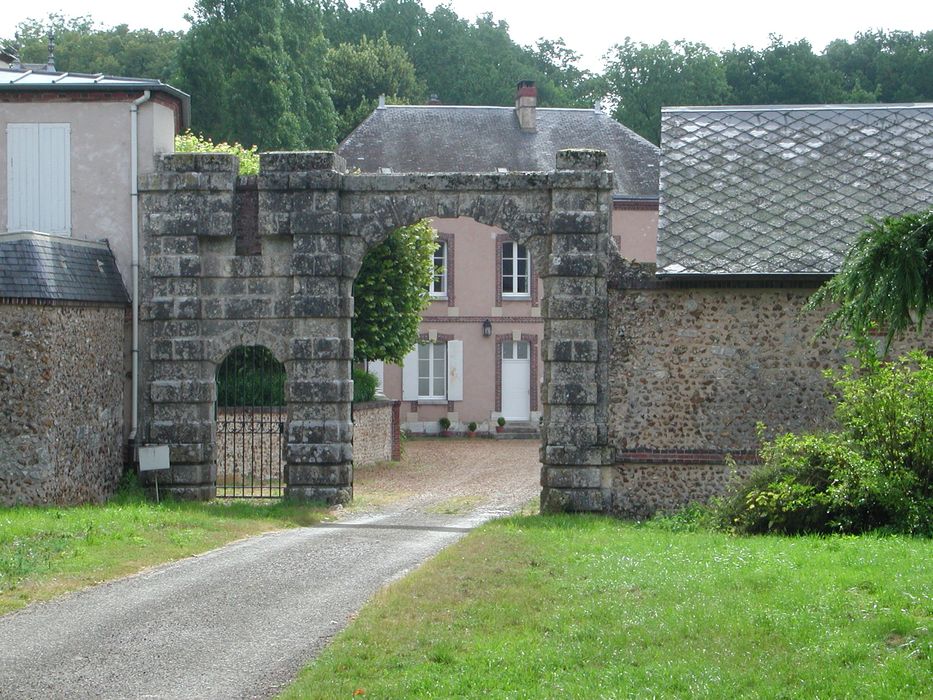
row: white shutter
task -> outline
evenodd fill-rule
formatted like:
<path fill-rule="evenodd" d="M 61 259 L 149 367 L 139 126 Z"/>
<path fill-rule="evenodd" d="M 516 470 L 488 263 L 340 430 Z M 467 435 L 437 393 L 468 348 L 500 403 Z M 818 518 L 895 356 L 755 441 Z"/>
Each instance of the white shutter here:
<path fill-rule="evenodd" d="M 448 370 L 447 385 L 447 397 L 449 401 L 459 401 L 463 400 L 463 341 L 459 340 L 452 340 L 447 342 L 447 366 Z"/>
<path fill-rule="evenodd" d="M 38 125 L 34 124 L 7 124 L 7 176 L 8 198 L 8 231 L 36 229 L 38 222 L 33 222 L 33 215 L 39 208 Z"/>
<path fill-rule="evenodd" d="M 8 231 L 31 230 L 67 235 L 71 233 L 70 206 L 70 124 L 44 124 L 29 123 L 7 125 Z"/>
<path fill-rule="evenodd" d="M 38 214 L 39 230 L 69 236 L 71 231 L 70 210 L 70 124 L 39 124 L 39 209 Z"/>
<path fill-rule="evenodd" d="M 417 401 L 419 396 L 418 387 L 418 345 L 404 357 L 402 371 L 402 399 L 406 401 Z"/>

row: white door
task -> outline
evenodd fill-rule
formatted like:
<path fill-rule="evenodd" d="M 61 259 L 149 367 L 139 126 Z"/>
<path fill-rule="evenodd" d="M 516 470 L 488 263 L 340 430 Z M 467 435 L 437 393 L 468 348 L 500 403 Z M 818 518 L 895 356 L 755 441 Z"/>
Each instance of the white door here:
<path fill-rule="evenodd" d="M 503 341 L 502 346 L 501 368 L 502 384 L 502 414 L 507 420 L 516 421 L 527 421 L 530 417 L 530 344 L 526 341 Z"/>

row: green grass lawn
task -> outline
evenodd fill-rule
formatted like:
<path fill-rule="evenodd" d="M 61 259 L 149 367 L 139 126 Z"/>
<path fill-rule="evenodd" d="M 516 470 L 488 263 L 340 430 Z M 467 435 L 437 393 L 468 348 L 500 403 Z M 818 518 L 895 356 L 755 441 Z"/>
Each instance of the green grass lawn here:
<path fill-rule="evenodd" d="M 735 537 L 712 531 L 677 532 L 671 523 L 628 524 L 601 517 L 533 516 L 491 522 L 376 597 L 282 696 L 288 698 L 517 698 L 933 698 L 933 541 L 895 537 Z"/>
<path fill-rule="evenodd" d="M 267 501 L 216 501 L 207 503 L 149 502 L 137 491 L 123 491 L 108 504 L 73 507 L 24 507 L 0 508 L 0 615 L 19 608 L 29 603 L 138 571 L 146 567 L 203 552 L 236 539 L 265 531 L 315 523 L 327 514 L 323 508 Z"/>

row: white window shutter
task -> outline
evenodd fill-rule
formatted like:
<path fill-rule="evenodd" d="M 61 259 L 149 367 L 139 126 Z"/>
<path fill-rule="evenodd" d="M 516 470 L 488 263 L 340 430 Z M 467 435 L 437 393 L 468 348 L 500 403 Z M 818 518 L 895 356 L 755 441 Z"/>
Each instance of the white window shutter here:
<path fill-rule="evenodd" d="M 70 179 L 70 124 L 48 124 L 25 123 L 7 125 L 8 230 L 35 230 L 63 235 L 71 235 Z"/>
<path fill-rule="evenodd" d="M 70 208 L 70 124 L 39 124 L 39 149 L 38 153 L 40 182 L 39 187 L 39 209 L 38 214 L 39 230 L 69 236 L 71 231 Z"/>
<path fill-rule="evenodd" d="M 402 399 L 406 401 L 417 401 L 419 396 L 418 391 L 418 345 L 404 357 L 402 369 Z"/>
<path fill-rule="evenodd" d="M 7 141 L 8 231 L 28 230 L 38 228 L 37 222 L 32 221 L 33 214 L 39 210 L 38 124 L 7 124 Z"/>
<path fill-rule="evenodd" d="M 459 340 L 452 340 L 447 342 L 447 367 L 448 371 L 447 386 L 447 397 L 449 401 L 463 401 L 463 341 Z"/>

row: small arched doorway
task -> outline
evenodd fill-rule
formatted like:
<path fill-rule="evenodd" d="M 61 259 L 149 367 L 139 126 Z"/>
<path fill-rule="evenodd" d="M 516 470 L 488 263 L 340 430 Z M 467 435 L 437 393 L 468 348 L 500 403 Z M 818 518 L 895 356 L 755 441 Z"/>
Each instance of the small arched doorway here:
<path fill-rule="evenodd" d="M 285 368 L 267 347 L 256 345 L 234 347 L 218 366 L 215 375 L 217 394 L 215 414 L 216 497 L 221 498 L 278 498 L 283 495 L 284 429 L 286 418 L 284 390 L 286 375 Z"/>

